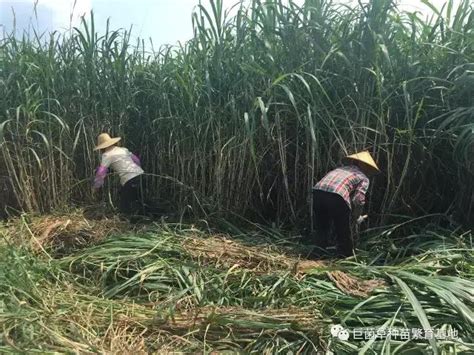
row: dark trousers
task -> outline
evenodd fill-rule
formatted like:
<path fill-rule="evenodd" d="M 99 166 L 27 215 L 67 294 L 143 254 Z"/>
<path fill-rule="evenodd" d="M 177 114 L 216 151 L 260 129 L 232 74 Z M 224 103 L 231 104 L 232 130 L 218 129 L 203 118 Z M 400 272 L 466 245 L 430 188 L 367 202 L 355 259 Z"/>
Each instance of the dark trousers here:
<path fill-rule="evenodd" d="M 158 206 L 154 205 L 147 196 L 147 185 L 145 175 L 140 175 L 127 181 L 120 191 L 120 211 L 124 214 L 130 216 L 154 216 L 162 213 Z"/>
<path fill-rule="evenodd" d="M 350 222 L 351 216 L 351 211 L 342 197 L 336 193 L 332 193 L 319 190 L 313 190 L 313 209 L 315 225 L 317 234 L 317 238 L 316 242 L 319 247 L 323 248 L 327 247 L 330 230 L 333 224 L 337 239 L 337 249 L 338 253 L 344 256 L 348 256 L 352 255 L 353 246 L 353 242 L 351 234 Z"/>

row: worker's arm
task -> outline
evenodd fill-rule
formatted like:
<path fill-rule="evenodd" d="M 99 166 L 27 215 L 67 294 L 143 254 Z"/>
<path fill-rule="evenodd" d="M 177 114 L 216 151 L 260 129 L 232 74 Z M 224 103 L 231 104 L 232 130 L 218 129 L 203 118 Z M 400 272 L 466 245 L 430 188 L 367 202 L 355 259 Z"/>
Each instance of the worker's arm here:
<path fill-rule="evenodd" d="M 98 189 L 102 187 L 108 171 L 108 169 L 111 164 L 110 157 L 106 156 L 107 155 L 102 155 L 101 162 L 98 168 L 97 168 L 93 184 L 93 189 Z"/>
<path fill-rule="evenodd" d="M 355 218 L 359 218 L 362 214 L 363 208 L 366 202 L 366 194 L 368 190 L 369 184 L 369 180 L 367 179 L 363 179 L 357 186 L 355 190 L 352 198 L 353 208 L 353 214 Z"/>
<path fill-rule="evenodd" d="M 131 158 L 136 165 L 141 166 L 141 162 L 138 156 L 132 153 L 131 154 Z"/>
<path fill-rule="evenodd" d="M 126 148 L 124 148 L 125 153 L 136 165 L 141 166 L 141 162 L 139 156 L 131 152 Z"/>
<path fill-rule="evenodd" d="M 97 168 L 93 184 L 93 188 L 96 189 L 98 189 L 102 187 L 104 183 L 105 178 L 107 174 L 108 168 L 105 166 L 101 165 Z"/>

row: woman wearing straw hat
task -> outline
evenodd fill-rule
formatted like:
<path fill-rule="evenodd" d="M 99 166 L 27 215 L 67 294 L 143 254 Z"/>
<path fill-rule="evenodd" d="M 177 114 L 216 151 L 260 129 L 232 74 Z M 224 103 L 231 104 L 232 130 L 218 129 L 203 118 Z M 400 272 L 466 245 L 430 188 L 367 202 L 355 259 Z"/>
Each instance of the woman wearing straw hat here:
<path fill-rule="evenodd" d="M 338 254 L 346 257 L 352 255 L 353 249 L 353 241 L 351 233 L 351 214 L 357 218 L 357 222 L 360 223 L 368 216 L 360 217 L 366 199 L 366 195 L 369 185 L 369 177 L 381 172 L 369 152 L 363 151 L 343 158 L 345 165 L 341 167 L 331 171 L 318 182 L 313 189 L 313 210 L 317 235 L 317 245 L 323 249 L 327 247 L 328 237 L 328 233 L 332 224 L 334 224 L 337 240 L 337 248 Z"/>
<path fill-rule="evenodd" d="M 97 145 L 94 150 L 102 152 L 100 165 L 97 169 L 93 185 L 94 189 L 99 189 L 103 184 L 109 168 L 119 175 L 121 185 L 120 196 L 120 211 L 127 215 L 141 215 L 145 214 L 144 191 L 144 173 L 139 158 L 133 154 L 126 148 L 117 146 L 117 144 L 121 139 L 120 137 L 112 138 L 107 133 L 103 133 L 98 136 Z"/>

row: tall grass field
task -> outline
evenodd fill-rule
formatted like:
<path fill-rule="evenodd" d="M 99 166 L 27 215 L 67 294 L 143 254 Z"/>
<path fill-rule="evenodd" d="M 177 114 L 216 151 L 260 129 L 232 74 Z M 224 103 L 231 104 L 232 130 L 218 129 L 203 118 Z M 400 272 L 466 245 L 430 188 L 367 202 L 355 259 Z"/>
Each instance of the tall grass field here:
<path fill-rule="evenodd" d="M 474 352 L 474 261 L 472 228 L 474 224 L 474 8 L 471 0 L 447 1 L 442 9 L 422 0 L 431 13 L 402 11 L 394 0 L 346 2 L 326 0 L 258 0 L 238 1 L 227 11 L 222 0 L 207 0 L 197 5 L 191 19 L 195 35 L 184 44 L 157 47 L 126 29 L 96 31 L 93 12 L 82 20 L 82 24 L 64 33 L 5 34 L 0 41 L 0 212 L 8 220 L 0 226 L 0 353 L 65 353 L 136 354 L 177 352 L 212 353 L 230 352 L 264 354 L 466 354 Z M 369 149 L 382 171 L 371 183 L 367 203 L 368 224 L 360 231 L 355 256 L 344 260 L 307 260 L 309 246 L 303 244 L 300 231 L 312 228 L 310 187 L 347 154 Z M 125 146 L 140 156 L 155 198 L 176 212 L 177 221 L 158 220 L 146 225 L 131 225 L 112 214 L 117 198 L 118 178 L 111 174 L 99 197 L 91 192 L 91 179 L 100 159 L 93 147 L 100 132 L 122 137 Z M 336 324 L 352 332 L 348 340 L 330 333 Z M 381 332 L 377 336 L 355 340 L 353 330 Z M 410 330 L 408 339 L 401 331 Z"/>

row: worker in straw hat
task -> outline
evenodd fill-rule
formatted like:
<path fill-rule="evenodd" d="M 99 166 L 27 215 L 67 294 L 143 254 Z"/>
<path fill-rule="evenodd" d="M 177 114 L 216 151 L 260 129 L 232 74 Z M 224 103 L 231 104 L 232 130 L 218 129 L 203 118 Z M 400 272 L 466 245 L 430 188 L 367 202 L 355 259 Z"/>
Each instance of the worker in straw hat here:
<path fill-rule="evenodd" d="M 144 171 L 141 167 L 140 159 L 125 148 L 117 145 L 121 139 L 120 137 L 112 138 L 108 133 L 103 133 L 98 136 L 96 148 L 94 150 L 101 152 L 101 162 L 96 172 L 93 187 L 95 190 L 100 188 L 103 184 L 109 168 L 119 175 L 121 185 L 120 196 L 120 211 L 127 215 L 145 215 L 148 211 L 144 196 Z"/>
<path fill-rule="evenodd" d="M 337 250 L 339 255 L 346 257 L 352 255 L 353 249 L 353 241 L 351 233 L 351 214 L 356 218 L 359 224 L 368 216 L 361 216 L 362 209 L 366 200 L 366 195 L 369 185 L 369 177 L 381 172 L 369 152 L 363 151 L 343 158 L 344 166 L 331 171 L 322 178 L 313 188 L 313 211 L 315 219 L 316 235 L 316 244 L 321 248 L 326 248 L 328 243 L 328 234 L 332 224 L 334 224 L 337 240 Z"/>

